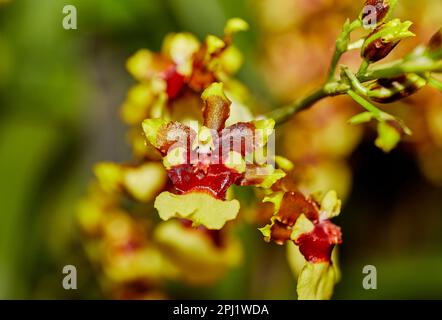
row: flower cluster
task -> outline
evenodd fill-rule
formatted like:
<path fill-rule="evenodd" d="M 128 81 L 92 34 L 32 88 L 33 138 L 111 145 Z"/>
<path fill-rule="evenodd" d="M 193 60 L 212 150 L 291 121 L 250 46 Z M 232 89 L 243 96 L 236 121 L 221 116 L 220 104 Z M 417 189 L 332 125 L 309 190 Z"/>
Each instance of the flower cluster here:
<path fill-rule="evenodd" d="M 161 54 L 142 49 L 128 60 L 127 69 L 140 82 L 129 91 L 121 110 L 122 119 L 132 127 L 129 135 L 137 161 L 125 164 L 102 162 L 96 165 L 94 171 L 97 180 L 86 198 L 79 204 L 78 217 L 82 231 L 88 240 L 85 244 L 86 251 L 91 259 L 103 273 L 103 288 L 110 296 L 120 298 L 163 298 L 163 283 L 169 280 L 180 280 L 193 285 L 203 285 L 212 283 L 224 275 L 227 269 L 240 263 L 242 256 L 242 247 L 229 228 L 220 229 L 226 221 L 234 218 L 239 208 L 237 200 L 226 201 L 226 194 L 231 184 L 269 185 L 284 174 L 266 163 L 265 145 L 275 123 L 270 120 L 249 121 L 252 113 L 244 106 L 249 94 L 238 81 L 229 78 L 241 64 L 241 55 L 231 42 L 234 32 L 246 29 L 247 25 L 240 19 L 230 19 L 226 26 L 223 39 L 210 35 L 202 45 L 193 35 L 186 33 L 171 34 L 166 37 Z M 142 219 L 139 214 L 153 213 L 153 199 L 163 219 L 174 206 L 179 209 L 177 219 L 154 225 L 152 219 Z M 188 142 L 190 147 L 186 153 L 193 160 L 187 164 L 179 159 Z M 196 206 L 197 212 L 190 208 L 189 215 L 183 214 L 189 206 Z M 202 222 L 198 220 L 198 211 L 203 215 Z M 259 164 L 252 161 L 261 157 Z"/>
<path fill-rule="evenodd" d="M 78 221 L 84 236 L 87 240 L 84 244 L 85 251 L 97 270 L 101 273 L 100 283 L 104 292 L 111 297 L 126 299 L 156 299 L 168 297 L 164 292 L 164 286 L 167 281 L 174 280 L 179 280 L 192 285 L 204 285 L 211 284 L 223 276 L 228 269 L 239 264 L 242 258 L 242 248 L 239 242 L 228 229 L 218 230 L 209 230 L 203 227 L 193 228 L 191 221 L 185 220 L 168 221 L 154 226 L 152 219 L 146 219 L 137 213 L 149 211 L 145 206 L 133 208 L 134 204 L 128 207 L 124 193 L 117 193 L 105 191 L 103 181 L 99 181 L 91 186 L 88 196 L 81 201 L 78 207 Z"/>
<path fill-rule="evenodd" d="M 441 85 L 431 74 L 441 71 L 441 32 L 437 33 L 427 46 L 422 46 L 404 58 L 385 66 L 371 66 L 389 55 L 401 40 L 415 35 L 409 31 L 412 22 L 389 19 L 396 1 L 369 0 L 365 3 L 376 8 L 376 22 L 372 30 L 356 42 L 350 44 L 351 32 L 363 27 L 368 15 L 363 11 L 356 20 L 346 22 L 336 44 L 327 82 L 312 94 L 264 116 L 252 116 L 249 94 L 243 85 L 232 77 L 241 65 L 241 55 L 232 43 L 233 35 L 249 27 L 243 20 L 235 18 L 228 21 L 222 38 L 210 35 L 202 42 L 190 33 L 169 34 L 165 39 L 160 54 L 143 49 L 128 59 L 127 69 L 138 82 L 129 92 L 121 112 L 123 120 L 131 126 L 130 136 L 136 160 L 130 164 L 100 163 L 95 166 L 96 185 L 79 207 L 79 222 L 90 242 L 86 245 L 88 254 L 103 272 L 106 280 L 122 296 L 149 297 L 161 294 L 163 282 L 172 279 L 194 284 L 207 284 L 218 280 L 228 268 L 241 262 L 241 246 L 230 231 L 235 225 L 229 221 L 237 219 L 241 203 L 234 197 L 233 186 L 252 186 L 264 195 L 263 202 L 273 206 L 269 224 L 260 229 L 265 240 L 287 245 L 289 262 L 297 275 L 298 299 L 329 299 L 340 276 L 337 264 L 336 248 L 342 241 L 341 229 L 330 221 L 340 213 L 341 203 L 335 191 L 321 192 L 330 188 L 306 182 L 305 176 L 297 181 L 295 177 L 306 162 L 316 163 L 320 159 L 338 163 L 353 150 L 360 137 L 360 131 L 352 128 L 353 138 L 348 138 L 346 132 L 338 130 L 345 139 L 333 135 L 335 118 L 347 117 L 348 110 L 335 109 L 334 117 L 329 117 L 325 111 L 313 114 L 316 127 L 321 125 L 320 117 L 328 119 L 321 136 L 311 135 L 313 125 L 296 125 L 287 144 L 302 151 L 300 156 L 293 150 L 288 152 L 299 162 L 294 165 L 287 159 L 275 155 L 273 128 L 327 96 L 347 95 L 366 110 L 350 119 L 351 124 L 366 123 L 373 119 L 378 121 L 376 145 L 387 152 L 396 146 L 402 136 L 412 133 L 400 120 L 376 107 L 373 102 L 387 103 L 409 96 L 430 83 L 436 87 Z M 346 66 L 337 66 L 343 54 L 357 48 L 363 61 L 355 74 Z M 154 219 L 141 219 L 148 214 L 155 214 L 155 208 L 162 221 L 154 224 Z M 317 143 L 329 139 L 334 143 Z"/>
<path fill-rule="evenodd" d="M 147 157 L 152 157 L 152 150 L 146 148 L 140 133 L 140 123 L 147 118 L 160 118 L 170 120 L 191 120 L 202 121 L 199 101 L 202 91 L 214 82 L 220 81 L 225 84 L 226 93 L 233 102 L 234 109 L 227 123 L 233 123 L 239 120 L 248 120 L 252 117 L 249 110 L 245 105 L 248 96 L 247 89 L 239 82 L 230 77 L 239 69 L 242 63 L 242 56 L 240 52 L 233 44 L 233 35 L 237 32 L 247 30 L 249 25 L 240 19 L 234 18 L 227 21 L 224 31 L 225 35 L 221 38 L 210 34 L 202 43 L 192 34 L 185 32 L 169 34 L 165 37 L 160 54 L 146 49 L 141 49 L 127 60 L 127 70 L 139 82 L 129 90 L 127 97 L 121 108 L 121 115 L 124 122 L 133 126 L 130 135 L 135 155 L 140 158 Z"/>

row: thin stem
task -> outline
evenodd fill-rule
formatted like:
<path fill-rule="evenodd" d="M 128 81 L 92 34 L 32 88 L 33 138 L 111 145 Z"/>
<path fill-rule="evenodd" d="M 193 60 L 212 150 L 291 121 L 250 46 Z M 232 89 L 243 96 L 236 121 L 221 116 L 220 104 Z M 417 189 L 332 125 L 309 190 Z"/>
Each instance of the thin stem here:
<path fill-rule="evenodd" d="M 386 119 L 387 116 L 388 118 L 388 114 L 387 114 L 376 107 L 370 102 L 357 94 L 357 93 L 352 90 L 348 90 L 347 93 L 352 99 L 368 111 L 379 121 L 387 120 Z"/>
<path fill-rule="evenodd" d="M 350 88 L 349 84 L 344 84 L 337 82 L 332 82 L 325 85 L 313 92 L 311 94 L 288 105 L 274 110 L 268 113 L 266 117 L 274 119 L 277 125 L 282 124 L 287 121 L 296 113 L 303 110 L 307 109 L 320 100 L 326 97 L 340 95 L 346 93 Z"/>
<path fill-rule="evenodd" d="M 370 64 L 370 62 L 368 60 L 364 59 L 361 64 L 359 69 L 357 73 L 357 75 L 361 75 L 365 74 Z"/>
<path fill-rule="evenodd" d="M 359 82 L 364 82 L 376 79 L 387 78 L 394 78 L 402 75 L 406 73 L 414 73 L 437 72 L 442 72 L 442 61 L 435 61 L 427 59 L 415 59 L 417 60 L 407 61 L 399 60 L 392 63 L 387 66 L 389 67 L 379 67 L 368 72 L 363 75 L 358 76 Z"/>
<path fill-rule="evenodd" d="M 442 91 L 442 82 L 441 82 L 438 80 L 432 77 L 431 76 L 428 80 L 428 84 L 437 89 L 441 91 Z"/>
<path fill-rule="evenodd" d="M 358 92 L 359 94 L 366 95 L 368 94 L 368 90 L 361 84 L 356 75 L 351 72 L 346 66 L 342 66 L 342 69 L 344 74 L 350 82 L 352 86 L 352 88 Z"/>
<path fill-rule="evenodd" d="M 361 97 L 356 92 L 349 90 L 352 88 L 348 84 L 340 82 L 329 82 L 306 97 L 296 101 L 288 106 L 282 107 L 271 112 L 267 116 L 275 119 L 277 124 L 282 124 L 291 118 L 294 114 L 311 106 L 318 101 L 326 97 L 348 93 L 354 100 L 365 101 L 360 103 L 365 109 L 371 108 L 375 113 L 379 115 L 380 110 L 370 103 Z M 360 76 L 355 76 L 349 71 L 345 73 L 354 88 L 363 94 L 365 89 L 360 83 L 381 78 L 392 78 L 400 76 L 406 73 L 442 72 L 442 61 L 434 61 L 433 60 L 416 60 L 405 62 L 401 59 L 389 64 L 379 67 Z M 441 88 L 439 81 L 433 79 L 429 83 L 439 89 Z"/>
<path fill-rule="evenodd" d="M 337 39 L 335 49 L 330 66 L 328 74 L 327 82 L 333 81 L 338 64 L 342 56 L 349 48 L 349 40 L 351 32 L 358 28 L 362 25 L 360 20 L 358 19 L 350 23 L 349 19 L 345 24 L 342 31 L 340 35 Z"/>
<path fill-rule="evenodd" d="M 315 103 L 328 95 L 325 91 L 323 87 L 322 87 L 311 94 L 302 99 L 298 100 L 291 104 L 272 111 L 268 114 L 268 118 L 273 118 L 277 124 L 281 124 L 285 122 L 291 118 L 294 114 L 300 111 L 309 107 Z"/>

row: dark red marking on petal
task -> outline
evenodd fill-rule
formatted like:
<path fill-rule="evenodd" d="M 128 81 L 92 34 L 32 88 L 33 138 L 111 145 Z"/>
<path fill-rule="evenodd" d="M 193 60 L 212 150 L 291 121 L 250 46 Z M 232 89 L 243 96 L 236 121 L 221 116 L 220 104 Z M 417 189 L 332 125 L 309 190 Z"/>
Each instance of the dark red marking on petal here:
<path fill-rule="evenodd" d="M 289 242 L 292 231 L 291 227 L 288 226 L 284 224 L 279 221 L 275 220 L 270 230 L 271 239 L 277 244 L 282 245 L 288 240 Z"/>
<path fill-rule="evenodd" d="M 219 131 L 223 129 L 225 125 L 225 123 L 228 118 L 230 114 L 230 109 L 231 101 L 222 97 L 217 95 L 213 95 L 208 97 L 203 106 L 202 113 L 203 111 L 204 126 Z"/>
<path fill-rule="evenodd" d="M 238 122 L 222 130 L 221 135 L 221 143 L 222 153 L 226 154 L 231 151 L 239 152 L 243 156 L 246 154 L 251 153 L 258 142 L 255 137 L 255 127 L 253 123 L 247 122 Z"/>
<path fill-rule="evenodd" d="M 283 197 L 278 214 L 280 221 L 290 226 L 293 226 L 300 215 L 303 214 L 307 217 L 306 218 L 313 222 L 317 221 L 319 218 L 319 209 L 317 204 L 313 200 L 309 199 L 299 192 L 291 191 L 293 192 L 286 192 Z"/>
<path fill-rule="evenodd" d="M 179 122 L 173 121 L 161 126 L 157 133 L 156 137 L 158 148 L 161 153 L 165 154 L 173 149 L 173 148 L 180 147 L 187 149 L 191 142 L 195 139 L 196 133 L 190 128 L 184 125 Z"/>

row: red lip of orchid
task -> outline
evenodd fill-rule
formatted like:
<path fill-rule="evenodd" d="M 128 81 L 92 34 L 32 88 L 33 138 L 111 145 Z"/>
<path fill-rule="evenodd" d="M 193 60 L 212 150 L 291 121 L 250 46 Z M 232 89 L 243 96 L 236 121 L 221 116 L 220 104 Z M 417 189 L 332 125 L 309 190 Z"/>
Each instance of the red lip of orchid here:
<path fill-rule="evenodd" d="M 304 256 L 307 261 L 314 263 L 331 261 L 332 251 L 335 245 L 342 243 L 342 235 L 340 227 L 336 226 L 328 220 L 326 220 L 315 225 L 313 230 L 309 233 L 302 234 L 294 241 L 299 247 L 300 251 Z"/>
<path fill-rule="evenodd" d="M 231 185 L 239 182 L 244 175 L 221 164 L 213 164 L 208 166 L 206 170 L 201 169 L 188 164 L 183 164 L 171 168 L 168 172 L 169 177 L 179 194 L 195 191 L 207 192 L 216 198 L 224 200 L 226 195 L 227 190 Z"/>
<path fill-rule="evenodd" d="M 307 262 L 316 263 L 325 262 L 330 263 L 333 249 L 336 245 L 342 243 L 342 236 L 341 229 L 330 221 L 329 219 L 338 214 L 340 210 L 340 201 L 337 200 L 335 192 L 330 192 L 325 195 L 320 205 L 312 199 L 308 198 L 298 191 L 281 191 L 264 200 L 274 203 L 276 212 L 272 218 L 271 224 L 261 229 L 266 241 L 272 240 L 281 245 L 288 241 L 292 241 L 298 246 L 301 253 Z"/>

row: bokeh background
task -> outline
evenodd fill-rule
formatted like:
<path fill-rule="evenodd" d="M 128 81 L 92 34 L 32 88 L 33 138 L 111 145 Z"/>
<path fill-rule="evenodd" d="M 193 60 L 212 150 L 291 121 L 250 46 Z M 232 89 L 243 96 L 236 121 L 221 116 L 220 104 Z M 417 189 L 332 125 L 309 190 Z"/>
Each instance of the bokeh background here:
<path fill-rule="evenodd" d="M 235 43 L 246 56 L 238 76 L 250 89 L 265 110 L 281 105 L 303 95 L 324 80 L 334 41 L 346 17 L 356 17 L 363 1 L 345 0 L 165 0 L 95 0 L 91 1 L 71 0 L 0 0 L 0 299 L 81 298 L 106 298 L 97 280 L 96 272 L 85 255 L 75 217 L 78 199 L 85 194 L 94 163 L 102 160 L 125 161 L 132 157 L 126 138 L 126 128 L 119 119 L 119 109 L 128 89 L 134 82 L 125 70 L 125 60 L 139 48 L 159 50 L 164 36 L 173 31 L 190 31 L 202 39 L 208 33 L 221 35 L 226 18 L 238 16 L 251 23 L 250 31 L 236 36 Z M 442 93 L 428 88 L 403 102 L 385 106 L 388 111 L 401 116 L 415 133 L 390 154 L 385 154 L 373 145 L 375 128 L 351 128 L 345 123 L 356 107 L 346 98 L 330 99 L 297 116 L 282 128 L 278 149 L 311 176 L 311 183 L 336 189 L 345 200 L 344 210 L 336 222 L 343 228 L 344 240 L 340 253 L 343 277 L 335 290 L 335 299 L 369 299 L 442 298 Z M 284 247 L 264 243 L 255 225 L 244 222 L 239 233 L 245 248 L 245 261 L 214 285 L 202 289 L 174 283 L 168 290 L 173 298 L 207 298 L 294 299 L 296 285 L 286 260 Z M 442 5 L 441 0 L 401 0 L 396 16 L 414 21 L 413 30 L 418 37 L 398 47 L 395 54 L 400 55 L 420 43 L 425 43 L 441 25 Z M 61 286 L 63 265 L 76 264 L 78 272 L 78 290 L 65 291 Z M 362 267 L 369 264 L 378 269 L 378 290 L 362 289 Z M 78 30 L 62 29 L 63 7 L 68 4 L 76 5 L 78 13 Z M 354 67 L 359 62 L 357 53 L 344 56 L 345 62 Z"/>

